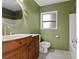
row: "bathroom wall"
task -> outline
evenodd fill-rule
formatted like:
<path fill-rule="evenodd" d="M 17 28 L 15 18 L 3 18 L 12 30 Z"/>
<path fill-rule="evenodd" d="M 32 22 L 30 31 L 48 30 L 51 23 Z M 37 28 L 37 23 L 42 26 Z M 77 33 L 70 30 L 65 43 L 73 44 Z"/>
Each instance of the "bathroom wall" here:
<path fill-rule="evenodd" d="M 26 25 L 24 25 L 24 30 L 27 33 L 28 31 L 26 31 L 28 29 L 30 31 L 30 33 L 40 33 L 40 27 L 39 27 L 40 26 L 40 7 L 36 3 L 34 0 L 24 0 L 23 3 L 25 7 L 24 7 L 26 9 L 27 16 L 25 15 L 24 16 L 26 23 L 24 22 L 26 24 L 27 23 L 28 26 L 26 27 Z M 28 27 L 28 28 L 27 28 Z"/>
<path fill-rule="evenodd" d="M 27 15 L 26 14 L 25 16 L 23 12 L 23 16 L 21 21 L 20 19 L 18 23 L 16 19 L 16 21 L 17 23 L 13 25 L 8 24 L 4 23 L 3 24 L 2 29 L 3 27 L 3 35 L 5 35 L 4 32 L 8 32 L 5 34 L 10 34 L 10 32 L 14 32 L 15 34 L 20 33 L 39 33 L 40 31 L 40 26 L 39 28 L 40 24 L 39 21 L 40 23 L 40 7 L 33 1 L 35 0 L 23 0 L 22 4 L 24 9 L 25 10 Z M 6 26 L 6 30 L 4 29 Z"/>
<path fill-rule="evenodd" d="M 60 3 L 50 5 L 44 6 L 43 5 L 40 9 L 40 12 L 53 11 L 57 10 L 58 12 L 58 26 L 57 24 L 58 28 L 57 30 L 53 29 L 46 29 L 48 30 L 44 29 L 46 30 L 42 29 L 41 30 L 41 34 L 43 39 L 47 41 L 51 42 L 51 48 L 57 49 L 61 49 L 68 50 L 69 48 L 69 14 L 71 13 L 75 13 L 76 11 L 76 5 L 75 0 L 71 0 L 71 1 Z M 60 38 L 56 38 L 56 35 L 60 36 L 58 37 Z"/>

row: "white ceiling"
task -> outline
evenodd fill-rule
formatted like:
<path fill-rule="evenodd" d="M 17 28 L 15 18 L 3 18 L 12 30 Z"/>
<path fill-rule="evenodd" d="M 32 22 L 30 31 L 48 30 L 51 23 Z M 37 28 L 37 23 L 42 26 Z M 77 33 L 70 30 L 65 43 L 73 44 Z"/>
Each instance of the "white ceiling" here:
<path fill-rule="evenodd" d="M 21 8 L 17 2 L 15 1 L 17 0 L 2 0 L 2 7 L 6 8 L 10 10 L 15 11 L 21 10 Z M 70 0 L 35 0 L 35 1 L 39 6 L 43 6 L 53 4 L 63 2 L 68 1 Z"/>
<path fill-rule="evenodd" d="M 63 2 L 68 1 L 70 0 L 35 0 L 35 1 L 39 6 L 43 6 L 53 4 Z"/>
<path fill-rule="evenodd" d="M 16 0 L 2 0 L 2 7 L 6 8 L 10 10 L 15 11 L 21 10 L 21 8 L 17 2 Z"/>

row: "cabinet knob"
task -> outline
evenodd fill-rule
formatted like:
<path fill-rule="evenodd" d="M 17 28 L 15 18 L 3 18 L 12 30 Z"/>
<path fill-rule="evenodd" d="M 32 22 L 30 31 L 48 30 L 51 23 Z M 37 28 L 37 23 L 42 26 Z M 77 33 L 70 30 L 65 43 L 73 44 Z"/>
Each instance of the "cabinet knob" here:
<path fill-rule="evenodd" d="M 19 42 L 19 44 L 22 44 L 22 42 Z"/>

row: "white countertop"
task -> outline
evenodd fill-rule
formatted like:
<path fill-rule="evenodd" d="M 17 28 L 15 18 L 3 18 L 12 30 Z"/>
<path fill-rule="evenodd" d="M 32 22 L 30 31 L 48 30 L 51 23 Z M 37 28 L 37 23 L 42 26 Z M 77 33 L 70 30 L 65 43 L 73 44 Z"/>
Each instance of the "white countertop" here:
<path fill-rule="evenodd" d="M 26 37 L 30 36 L 34 37 L 32 36 L 36 36 L 40 34 L 13 34 L 15 35 L 10 35 L 2 36 L 2 40 L 3 42 L 6 41 L 14 40 Z"/>
<path fill-rule="evenodd" d="M 17 35 L 21 35 L 19 36 L 24 35 L 30 35 L 33 36 L 31 37 L 36 36 L 40 34 L 14 34 Z"/>

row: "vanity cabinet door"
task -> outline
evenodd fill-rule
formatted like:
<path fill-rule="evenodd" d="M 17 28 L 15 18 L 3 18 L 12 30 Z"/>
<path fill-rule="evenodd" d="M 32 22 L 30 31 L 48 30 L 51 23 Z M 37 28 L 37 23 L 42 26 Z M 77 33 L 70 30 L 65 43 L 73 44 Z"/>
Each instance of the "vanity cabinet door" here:
<path fill-rule="evenodd" d="M 33 38 L 34 42 L 34 45 L 36 58 L 39 56 L 39 36 L 34 36 Z"/>
<path fill-rule="evenodd" d="M 19 56 L 19 50 L 15 50 L 10 52 L 9 52 L 5 54 L 3 54 L 3 58 L 1 59 L 20 59 Z"/>
<path fill-rule="evenodd" d="M 30 50 L 29 48 L 29 59 L 35 59 L 35 53 L 34 49 L 32 49 Z"/>
<path fill-rule="evenodd" d="M 28 47 L 29 46 L 25 45 L 23 46 L 22 46 L 20 51 L 21 53 L 21 59 L 29 59 L 29 55 L 27 54 L 29 54 Z"/>
<path fill-rule="evenodd" d="M 32 39 L 32 37 L 30 37 L 22 39 L 21 43 L 20 41 L 21 46 L 20 49 L 20 53 L 21 59 L 29 59 L 29 50 L 30 42 Z"/>
<path fill-rule="evenodd" d="M 33 39 L 32 40 L 31 43 L 29 47 L 29 59 L 37 59 L 37 58 L 39 55 L 39 36 L 35 36 L 31 38 Z"/>

